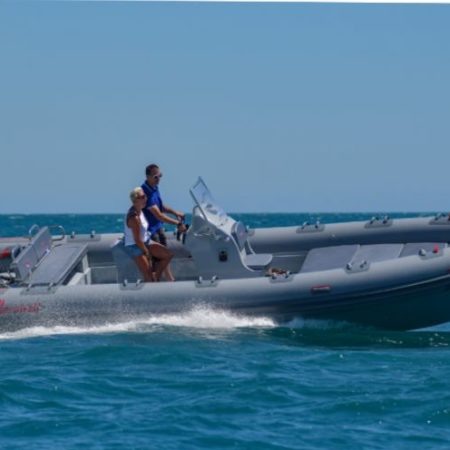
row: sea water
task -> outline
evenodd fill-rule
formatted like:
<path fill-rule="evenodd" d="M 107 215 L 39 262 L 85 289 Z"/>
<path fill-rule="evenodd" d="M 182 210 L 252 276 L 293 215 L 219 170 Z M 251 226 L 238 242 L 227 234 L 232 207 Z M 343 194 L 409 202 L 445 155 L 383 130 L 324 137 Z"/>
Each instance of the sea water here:
<path fill-rule="evenodd" d="M 296 320 L 282 325 L 276 324 L 268 317 L 257 319 L 204 308 L 197 308 L 185 314 L 147 317 L 139 321 L 91 328 L 37 327 L 0 335 L 0 449 L 352 449 L 448 449 L 450 445 L 450 324 L 419 332 L 391 332 L 371 330 L 341 323 Z M 4 236 L 25 235 L 32 224 L 61 224 L 69 232 L 120 232 L 123 225 L 121 215 L 2 215 L 0 219 L 0 234 Z M 233 216 L 253 227 L 296 225 L 319 218 L 324 223 L 367 219 L 373 214 L 248 214 Z M 412 215 L 390 214 L 396 218 Z"/>

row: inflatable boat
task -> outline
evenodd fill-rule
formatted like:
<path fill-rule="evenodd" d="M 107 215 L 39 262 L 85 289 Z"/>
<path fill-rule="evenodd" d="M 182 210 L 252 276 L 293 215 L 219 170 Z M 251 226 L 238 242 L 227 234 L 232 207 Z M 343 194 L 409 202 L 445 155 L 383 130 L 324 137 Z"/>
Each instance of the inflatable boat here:
<path fill-rule="evenodd" d="M 204 181 L 200 178 L 190 190 L 194 203 L 191 225 L 184 236 L 170 236 L 168 245 L 175 255 L 171 263 L 176 282 L 144 283 L 134 262 L 124 250 L 122 234 L 70 234 L 50 228 L 33 226 L 26 238 L 0 238 L 0 333 L 35 326 L 91 326 L 138 319 L 156 315 L 187 312 L 200 305 L 241 315 L 270 317 L 281 323 L 296 318 L 341 321 L 392 330 L 409 330 L 450 322 L 450 218 L 446 215 L 408 219 L 373 218 L 369 221 L 331 224 L 305 223 L 295 227 L 251 229 L 228 215 L 214 200 Z"/>

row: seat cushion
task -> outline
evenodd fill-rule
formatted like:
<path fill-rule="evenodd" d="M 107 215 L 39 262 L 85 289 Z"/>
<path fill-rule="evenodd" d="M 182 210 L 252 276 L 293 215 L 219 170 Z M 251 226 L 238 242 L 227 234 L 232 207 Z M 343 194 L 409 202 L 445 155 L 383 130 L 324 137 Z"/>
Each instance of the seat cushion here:
<path fill-rule="evenodd" d="M 398 258 L 403 249 L 404 245 L 402 244 L 375 244 L 371 245 L 361 245 L 355 253 L 352 259 L 351 263 L 357 263 L 365 260 L 372 263 Z"/>
<path fill-rule="evenodd" d="M 77 265 L 87 253 L 87 244 L 79 243 L 70 243 L 55 247 L 45 256 L 32 274 L 29 280 L 30 284 L 35 285 L 50 285 L 48 284 L 58 285 L 62 284 L 70 273 L 74 270 Z"/>
<path fill-rule="evenodd" d="M 272 254 L 250 254 L 245 256 L 245 263 L 249 268 L 257 270 L 261 270 L 264 269 L 272 262 L 273 256 Z"/>
<path fill-rule="evenodd" d="M 334 246 L 319 248 L 315 248 L 309 251 L 307 256 L 301 269 L 302 273 L 335 269 L 338 268 L 344 268 L 347 263 L 351 261 L 359 246 L 355 244 L 356 245 L 348 245 Z"/>

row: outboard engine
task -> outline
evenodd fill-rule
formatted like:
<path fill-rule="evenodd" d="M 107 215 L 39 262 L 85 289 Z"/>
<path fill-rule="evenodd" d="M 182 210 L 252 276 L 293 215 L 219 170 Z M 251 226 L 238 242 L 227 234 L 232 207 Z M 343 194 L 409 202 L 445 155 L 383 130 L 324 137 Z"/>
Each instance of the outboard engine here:
<path fill-rule="evenodd" d="M 10 272 L 11 264 L 13 260 L 20 252 L 20 246 L 12 244 L 0 244 L 0 273 L 5 272 Z"/>
<path fill-rule="evenodd" d="M 15 281 L 15 276 L 12 272 L 11 265 L 16 257 L 20 254 L 21 246 L 13 244 L 7 243 L 9 244 L 0 244 L 0 287 L 4 287 L 9 285 Z"/>

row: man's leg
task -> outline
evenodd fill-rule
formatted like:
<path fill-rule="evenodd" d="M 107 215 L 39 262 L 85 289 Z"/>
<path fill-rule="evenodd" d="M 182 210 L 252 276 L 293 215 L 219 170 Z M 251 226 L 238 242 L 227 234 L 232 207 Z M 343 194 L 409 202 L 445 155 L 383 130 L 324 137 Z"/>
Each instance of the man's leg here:
<path fill-rule="evenodd" d="M 151 239 L 159 243 L 164 247 L 167 247 L 167 238 L 163 229 L 161 227 L 158 231 L 151 236 Z M 163 271 L 165 279 L 168 281 L 175 281 L 175 279 L 171 271 L 169 263 L 168 265 L 167 263 L 164 271 Z M 158 258 L 157 256 L 152 254 L 154 262 L 154 266 L 158 264 Z M 172 259 L 173 255 L 171 252 L 169 252 L 172 256 L 169 258 Z"/>
<path fill-rule="evenodd" d="M 155 275 L 156 281 L 160 281 L 162 273 L 166 273 L 169 263 L 173 256 L 172 252 L 162 245 L 158 243 L 152 243 L 149 248 L 150 252 L 153 257 L 157 258 L 158 261 L 156 265 Z M 173 280 L 168 279 L 172 282 Z"/>

